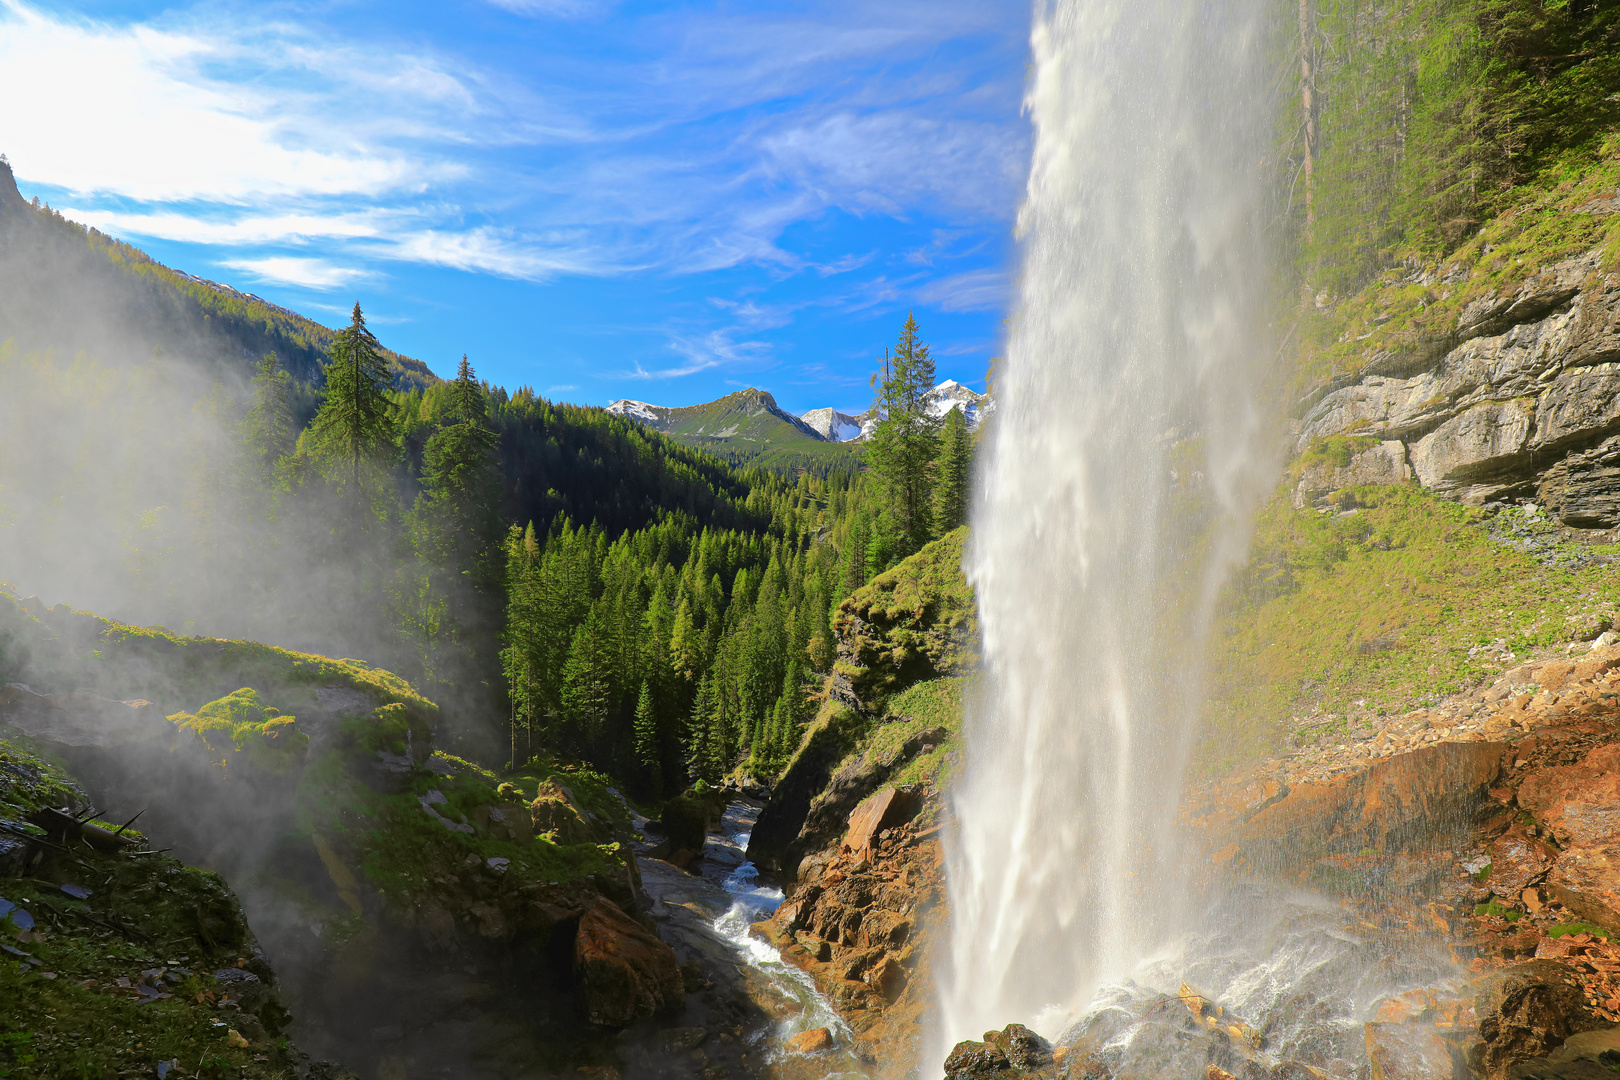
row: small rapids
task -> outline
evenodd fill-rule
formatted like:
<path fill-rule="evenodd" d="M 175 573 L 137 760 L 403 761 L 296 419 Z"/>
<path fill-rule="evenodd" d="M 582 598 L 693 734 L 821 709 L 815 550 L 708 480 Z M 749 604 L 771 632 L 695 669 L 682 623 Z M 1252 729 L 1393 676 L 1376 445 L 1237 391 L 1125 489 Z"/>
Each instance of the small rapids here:
<path fill-rule="evenodd" d="M 744 857 L 759 807 L 738 800 L 725 809 L 720 832 L 707 838 L 702 876 L 715 883 L 732 899 L 731 907 L 712 921 L 712 930 L 732 948 L 741 962 L 768 988 L 771 1009 L 779 1018 L 771 1035 L 767 1058 L 788 1076 L 832 1080 L 865 1076 L 852 1052 L 853 1034 L 807 973 L 785 962 L 775 948 L 753 935 L 751 924 L 770 917 L 784 898 L 782 889 L 760 882 L 757 868 Z M 794 1055 L 784 1047 L 793 1035 L 820 1028 L 826 1028 L 833 1034 L 835 1049 L 815 1055 Z"/>

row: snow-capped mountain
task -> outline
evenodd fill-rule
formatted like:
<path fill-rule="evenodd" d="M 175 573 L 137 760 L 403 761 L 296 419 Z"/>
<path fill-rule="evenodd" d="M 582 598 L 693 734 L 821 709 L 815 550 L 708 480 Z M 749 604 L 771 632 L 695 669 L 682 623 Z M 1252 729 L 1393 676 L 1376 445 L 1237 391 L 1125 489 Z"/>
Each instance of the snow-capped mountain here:
<path fill-rule="evenodd" d="M 954 380 L 947 380 L 938 384 L 926 395 L 927 407 L 931 416 L 942 418 L 953 409 L 962 409 L 970 429 L 975 428 L 980 420 L 994 411 L 994 402 L 987 394 L 981 395 Z"/>
<path fill-rule="evenodd" d="M 942 418 L 953 409 L 962 409 L 970 429 L 976 428 L 980 420 L 994 412 L 994 401 L 987 394 L 981 395 L 954 380 L 947 380 L 935 386 L 926 396 L 927 409 L 931 416 Z M 831 408 L 818 408 L 802 414 L 799 418 L 829 441 L 856 441 L 870 436 L 877 422 L 870 410 L 853 415 Z"/>
<path fill-rule="evenodd" d="M 829 407 L 812 410 L 801 415 L 800 419 L 806 423 L 828 441 L 841 442 L 855 440 L 867 432 L 862 422 L 865 415 L 853 416 Z"/>
<path fill-rule="evenodd" d="M 607 406 L 606 411 L 611 414 L 622 415 L 645 422 L 655 423 L 663 419 L 669 412 L 668 408 L 630 399 L 620 399 Z"/>

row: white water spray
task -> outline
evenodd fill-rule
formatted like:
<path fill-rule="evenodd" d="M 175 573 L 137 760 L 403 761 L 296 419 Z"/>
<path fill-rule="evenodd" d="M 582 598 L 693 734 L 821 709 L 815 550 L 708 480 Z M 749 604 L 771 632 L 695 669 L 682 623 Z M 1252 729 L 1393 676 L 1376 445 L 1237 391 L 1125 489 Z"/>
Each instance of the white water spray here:
<path fill-rule="evenodd" d="M 1243 552 L 1250 510 L 1271 476 L 1259 381 L 1269 355 L 1259 331 L 1269 281 L 1262 237 L 1263 156 L 1271 133 L 1263 74 L 1260 0 L 1060 0 L 1038 7 L 1033 35 L 1035 69 L 1027 101 L 1037 135 L 1020 228 L 1023 276 L 979 484 L 969 567 L 983 617 L 985 673 L 981 698 L 970 710 L 966 772 L 952 803 L 959 824 L 948 867 L 953 941 L 941 988 L 944 1045 L 1017 1020 L 1052 1034 L 1108 980 L 1124 976 L 1162 946 L 1182 915 L 1187 869 L 1176 853 L 1175 816 L 1183 769 L 1196 727 L 1201 648 L 1222 576 Z"/>

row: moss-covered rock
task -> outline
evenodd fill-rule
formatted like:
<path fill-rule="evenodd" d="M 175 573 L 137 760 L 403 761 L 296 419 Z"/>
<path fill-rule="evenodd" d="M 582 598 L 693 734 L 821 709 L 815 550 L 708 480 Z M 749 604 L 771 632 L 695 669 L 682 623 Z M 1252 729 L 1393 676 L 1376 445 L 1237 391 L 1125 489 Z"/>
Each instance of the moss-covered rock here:
<path fill-rule="evenodd" d="M 0 860 L 0 943 L 7 951 L 0 968 L 0 1076 L 74 1077 L 152 1073 L 161 1062 L 183 1060 L 190 1072 L 265 1078 L 285 1076 L 306 1062 L 281 1035 L 288 1021 L 274 974 L 259 950 L 235 895 L 220 876 L 149 850 L 139 832 L 126 828 L 122 836 L 136 842 L 105 851 L 82 845 L 64 846 L 60 837 L 21 823 L 57 807 L 82 816 L 87 797 L 58 766 L 17 742 L 0 740 L 0 799 L 6 819 L 0 837 L 25 844 L 22 860 Z"/>
<path fill-rule="evenodd" d="M 967 670 L 976 662 L 978 629 L 975 601 L 961 568 L 968 530 L 965 526 L 936 541 L 874 579 L 840 604 L 832 622 L 839 647 L 834 669 L 834 693 L 849 706 L 876 714 L 888 697 L 914 682 Z"/>
<path fill-rule="evenodd" d="M 310 737 L 296 726 L 296 718 L 262 702 L 254 689 L 245 687 L 200 707 L 195 713 L 180 712 L 167 717 L 184 732 L 193 735 L 220 766 L 229 769 L 231 761 L 239 754 L 242 761 L 276 775 L 284 775 L 303 761 Z"/>

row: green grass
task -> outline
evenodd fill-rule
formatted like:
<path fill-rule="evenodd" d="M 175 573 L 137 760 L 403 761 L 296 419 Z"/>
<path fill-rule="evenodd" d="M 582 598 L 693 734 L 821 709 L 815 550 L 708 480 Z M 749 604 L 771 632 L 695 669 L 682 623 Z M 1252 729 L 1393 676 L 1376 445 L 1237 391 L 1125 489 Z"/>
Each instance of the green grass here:
<path fill-rule="evenodd" d="M 897 750 L 908 738 L 928 728 L 941 727 L 948 733 L 948 739 L 923 752 L 892 774 L 890 782 L 898 786 L 921 784 L 940 792 L 954 777 L 961 763 L 960 743 L 965 695 L 971 691 L 973 678 L 965 676 L 951 676 L 918 683 L 896 695 L 888 702 L 888 714 L 883 723 L 877 726 L 863 746 L 861 751 L 869 756 L 880 756 Z"/>
<path fill-rule="evenodd" d="M 1477 683 L 1503 666 L 1481 647 L 1498 642 L 1518 656 L 1568 641 L 1571 617 L 1610 607 L 1620 595 L 1620 565 L 1580 567 L 1582 555 L 1614 553 L 1614 546 L 1588 547 L 1565 541 L 1557 526 L 1527 523 L 1518 509 L 1496 515 L 1443 500 L 1413 485 L 1358 488 L 1340 493 L 1340 505 L 1355 505 L 1354 514 L 1295 511 L 1281 492 L 1262 510 L 1249 564 L 1230 590 L 1211 648 L 1212 696 L 1204 765 L 1216 769 L 1311 738 L 1350 730 L 1350 718 L 1402 712 Z"/>

